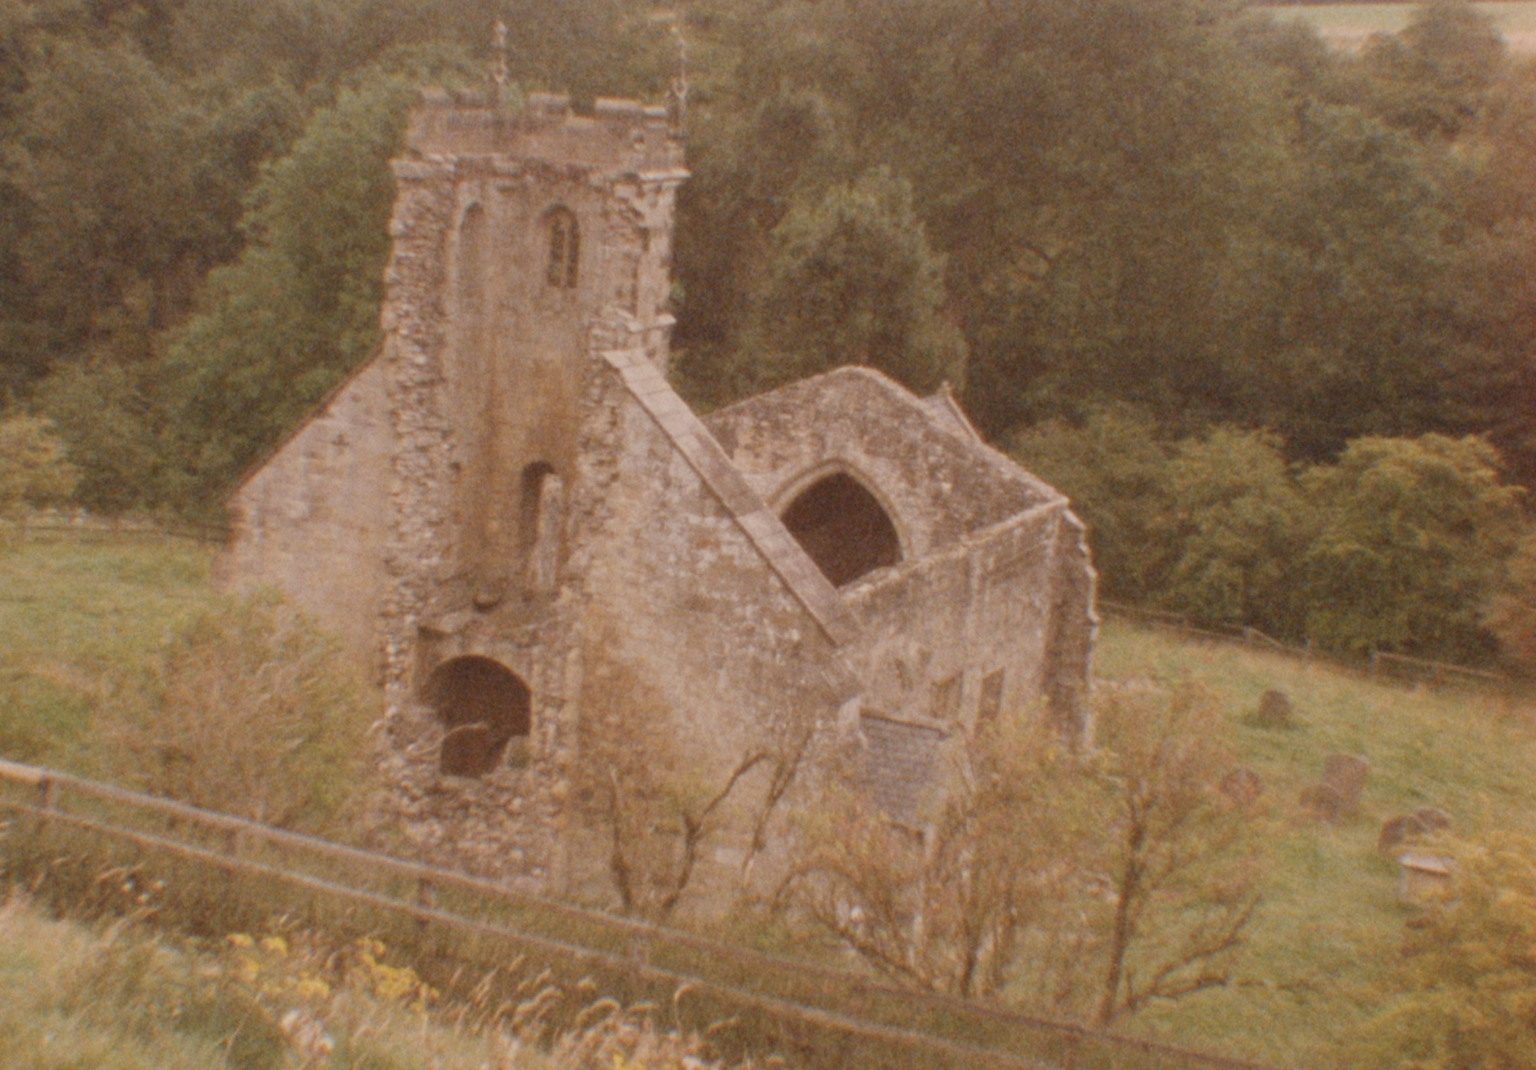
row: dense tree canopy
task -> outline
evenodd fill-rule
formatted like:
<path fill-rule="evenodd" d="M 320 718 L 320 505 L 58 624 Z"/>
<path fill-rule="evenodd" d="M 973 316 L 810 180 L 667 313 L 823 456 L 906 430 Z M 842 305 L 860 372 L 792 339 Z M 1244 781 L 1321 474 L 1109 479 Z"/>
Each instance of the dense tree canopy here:
<path fill-rule="evenodd" d="M 373 348 L 391 183 L 387 168 L 413 84 L 482 79 L 493 21 L 507 21 L 510 75 L 525 87 L 660 97 L 674 71 L 676 34 L 686 39 L 692 90 L 689 156 L 674 262 L 679 385 L 706 406 L 844 362 L 872 363 L 924 393 L 949 380 L 979 425 L 1070 489 L 1092 524 L 1107 591 L 1295 635 L 1320 631 L 1321 557 L 1308 551 L 1359 488 L 1298 475 L 1359 454 L 1358 440 L 1487 437 L 1519 484 L 1536 480 L 1536 72 L 1508 54 L 1491 23 L 1459 0 L 1437 0 L 1356 55 L 1329 49 L 1312 30 L 1213 0 L 700 0 L 664 9 L 612 0 L 0 0 L 0 392 L 52 419 L 79 475 L 76 499 L 90 508 L 212 510 L 233 479 Z M 1473 629 L 1511 542 L 1500 529 L 1487 575 L 1462 587 L 1456 619 Z M 1370 639 L 1410 648 L 1467 651 L 1488 640 L 1437 635 Z"/>

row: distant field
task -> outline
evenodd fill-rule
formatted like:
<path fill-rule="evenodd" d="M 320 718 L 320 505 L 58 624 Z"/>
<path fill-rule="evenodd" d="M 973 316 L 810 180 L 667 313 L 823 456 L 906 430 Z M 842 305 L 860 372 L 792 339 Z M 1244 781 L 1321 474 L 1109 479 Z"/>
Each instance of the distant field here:
<path fill-rule="evenodd" d="M 1404 27 L 1416 5 L 1404 3 L 1358 4 L 1286 5 L 1260 5 L 1257 10 L 1269 12 L 1279 19 L 1296 19 L 1314 24 L 1326 39 L 1336 47 L 1351 50 L 1360 49 L 1373 33 L 1395 33 Z M 1499 26 L 1511 51 L 1526 55 L 1536 55 L 1536 2 L 1511 1 L 1475 3 L 1476 8 L 1492 17 Z"/>

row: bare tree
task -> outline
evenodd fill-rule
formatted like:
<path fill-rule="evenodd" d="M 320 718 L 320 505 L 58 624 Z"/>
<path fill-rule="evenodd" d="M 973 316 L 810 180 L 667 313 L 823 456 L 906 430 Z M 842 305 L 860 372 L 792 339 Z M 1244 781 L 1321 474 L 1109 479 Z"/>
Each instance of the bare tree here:
<path fill-rule="evenodd" d="M 1096 714 L 1109 807 L 1102 846 L 1111 893 L 1095 1023 L 1103 1026 L 1158 999 L 1173 999 L 1229 982 L 1234 955 L 1258 903 L 1259 845 L 1242 802 L 1225 797 L 1219 784 L 1234 764 L 1218 704 L 1208 692 L 1188 684 L 1168 690 L 1115 690 L 1099 696 Z"/>
<path fill-rule="evenodd" d="M 873 808 L 850 775 L 825 811 L 807 820 L 802 830 L 803 854 L 779 893 L 779 904 L 835 934 L 875 968 L 903 983 L 968 997 L 996 995 L 1011 979 L 1021 951 L 1043 952 L 1039 932 L 1060 930 L 1072 885 L 1080 875 L 1075 844 L 1082 838 L 1084 780 L 1074 772 L 1075 759 L 1041 726 L 1016 723 L 985 730 L 968 758 L 956 757 L 945 804 L 925 830 L 904 829 Z"/>
<path fill-rule="evenodd" d="M 770 819 L 793 782 L 808 743 L 808 730 L 756 734 L 741 742 L 733 753 L 714 738 L 699 742 L 678 729 L 675 713 L 635 670 L 610 656 L 590 658 L 582 693 L 581 758 L 577 768 L 578 797 L 586 800 L 587 819 L 606 834 L 608 874 L 625 912 L 655 921 L 669 920 L 698 875 L 702 855 L 709 842 L 730 839 L 743 845 L 743 881 L 748 879 L 754 858 L 766 846 Z"/>
<path fill-rule="evenodd" d="M 1158 999 L 1171 999 L 1228 982 L 1233 958 L 1256 905 L 1257 847 L 1244 806 L 1223 796 L 1218 785 L 1233 764 L 1216 704 L 1203 692 L 1185 687 L 1111 692 L 1096 698 L 1101 747 L 1090 753 L 1074 753 L 1036 719 L 1018 715 L 978 734 L 956 766 L 943 808 L 923 831 L 900 828 L 872 808 L 851 776 L 827 811 L 804 821 L 801 858 L 780 893 L 780 904 L 837 937 L 879 971 L 901 983 L 962 996 L 1034 1003 L 1105 1025 Z"/>

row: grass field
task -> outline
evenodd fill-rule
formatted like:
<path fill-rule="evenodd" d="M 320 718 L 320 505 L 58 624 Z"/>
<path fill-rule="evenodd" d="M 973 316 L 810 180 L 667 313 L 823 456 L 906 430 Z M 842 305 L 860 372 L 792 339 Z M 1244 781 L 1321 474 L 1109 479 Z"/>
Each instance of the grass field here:
<path fill-rule="evenodd" d="M 1410 909 L 1400 901 L 1395 867 L 1374 850 L 1382 819 L 1430 804 L 1446 809 L 1462 831 L 1536 827 L 1536 712 L 1527 700 L 1496 694 L 1433 690 L 1370 680 L 1326 663 L 1302 661 L 1241 647 L 1192 642 L 1119 622 L 1104 627 L 1095 668 L 1102 679 L 1194 680 L 1219 695 L 1242 756 L 1266 784 L 1260 820 L 1271 851 L 1264 903 L 1253 928 L 1238 984 L 1140 1014 L 1129 1027 L 1192 1047 L 1250 1057 L 1281 1066 L 1321 1068 L 1337 1064 L 1331 1053 L 1372 1011 L 1371 991 L 1394 954 Z M 92 699 L 119 674 L 141 664 L 176 621 L 209 602 L 210 548 L 177 539 L 95 545 L 26 543 L 0 549 L 0 756 L 68 766 L 89 723 Z M 1325 756 L 1334 750 L 1364 756 L 1372 767 L 1360 816 L 1335 827 L 1306 818 L 1296 800 L 1303 787 L 1318 780 Z M 1262 691 L 1285 690 L 1296 710 L 1298 725 L 1290 731 L 1263 730 L 1246 723 Z"/>
<path fill-rule="evenodd" d="M 1416 5 L 1393 3 L 1346 4 L 1309 5 L 1259 5 L 1258 10 L 1266 12 L 1281 20 L 1294 19 L 1312 23 L 1334 47 L 1357 50 L 1375 33 L 1394 33 L 1405 27 Z M 1512 52 L 1525 55 L 1536 54 L 1536 3 L 1519 1 L 1474 3 L 1476 8 L 1494 19 Z"/>

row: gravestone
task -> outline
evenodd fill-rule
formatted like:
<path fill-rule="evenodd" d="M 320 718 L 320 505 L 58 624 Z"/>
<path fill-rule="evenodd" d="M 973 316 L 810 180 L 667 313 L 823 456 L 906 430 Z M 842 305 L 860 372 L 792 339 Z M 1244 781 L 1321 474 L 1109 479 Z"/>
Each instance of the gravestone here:
<path fill-rule="evenodd" d="M 1287 695 L 1282 691 L 1271 689 L 1266 691 L 1261 695 L 1254 719 L 1255 726 L 1270 729 L 1287 729 L 1293 727 L 1292 705 Z"/>
<path fill-rule="evenodd" d="M 1396 816 L 1383 822 L 1378 839 L 1378 851 L 1389 854 L 1413 838 L 1424 834 L 1427 830 L 1421 819 L 1414 814 Z"/>
<path fill-rule="evenodd" d="M 1452 825 L 1452 819 L 1447 812 L 1437 807 L 1426 807 L 1418 810 L 1414 815 L 1424 827 L 1424 831 L 1430 833 L 1448 830 Z"/>
<path fill-rule="evenodd" d="M 1344 800 L 1339 791 L 1332 784 L 1324 783 L 1306 788 L 1301 794 L 1300 801 L 1303 808 L 1312 816 L 1331 823 L 1337 823 L 1345 814 Z"/>
<path fill-rule="evenodd" d="M 1227 773 L 1220 783 L 1219 789 L 1223 796 L 1240 805 L 1246 805 L 1252 803 L 1262 795 L 1264 788 L 1262 779 L 1256 771 L 1247 766 L 1238 766 Z"/>
<path fill-rule="evenodd" d="M 1370 767 L 1368 762 L 1358 756 L 1336 753 L 1326 756 L 1322 783 L 1333 788 L 1339 795 L 1342 815 L 1349 816 L 1357 812 Z"/>

